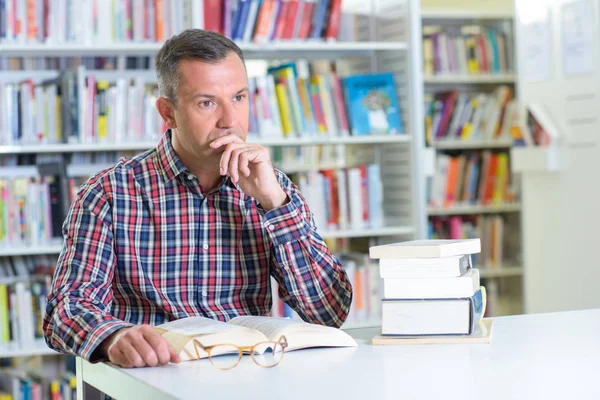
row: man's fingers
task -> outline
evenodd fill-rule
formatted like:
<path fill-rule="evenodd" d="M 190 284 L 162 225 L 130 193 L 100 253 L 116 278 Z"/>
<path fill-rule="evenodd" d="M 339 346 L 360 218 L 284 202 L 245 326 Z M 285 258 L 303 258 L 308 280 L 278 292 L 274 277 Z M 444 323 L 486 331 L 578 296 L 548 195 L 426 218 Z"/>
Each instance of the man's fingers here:
<path fill-rule="evenodd" d="M 221 175 L 225 175 L 230 174 L 229 167 L 232 152 L 237 149 L 242 147 L 247 146 L 244 142 L 240 143 L 234 143 L 228 144 L 225 150 L 222 154 L 220 162 L 220 171 Z"/>
<path fill-rule="evenodd" d="M 214 149 L 218 148 L 231 143 L 244 143 L 244 142 L 240 137 L 233 133 L 230 133 L 230 134 L 220 137 L 214 140 L 210 143 L 210 147 Z"/>
<path fill-rule="evenodd" d="M 247 177 L 250 175 L 249 162 L 249 154 L 251 154 L 252 150 L 249 150 L 242 152 L 239 156 L 238 166 L 239 170 L 243 175 Z"/>
<path fill-rule="evenodd" d="M 180 356 L 171 345 L 169 345 L 167 346 L 170 357 L 170 361 L 174 363 L 178 363 L 181 362 L 181 358 Z"/>
<path fill-rule="evenodd" d="M 238 171 L 239 157 L 240 153 L 244 151 L 244 149 L 236 149 L 232 151 L 230 159 L 229 164 L 228 170 L 234 184 L 238 182 L 239 178 L 239 169 Z"/>
<path fill-rule="evenodd" d="M 158 365 L 158 359 L 157 355 L 155 351 L 150 344 L 146 341 L 144 337 L 140 334 L 136 339 L 131 342 L 131 343 L 143 360 L 145 365 L 149 366 L 154 367 Z"/>
<path fill-rule="evenodd" d="M 167 341 L 157 333 L 150 328 L 143 332 L 143 336 L 150 346 L 154 351 L 157 357 L 159 365 L 165 365 L 169 363 L 170 357 Z"/>
<path fill-rule="evenodd" d="M 134 367 L 143 367 L 146 365 L 143 359 L 133 345 L 127 341 L 122 340 L 117 344 L 118 350 L 122 351 L 125 357 L 127 363 Z"/>

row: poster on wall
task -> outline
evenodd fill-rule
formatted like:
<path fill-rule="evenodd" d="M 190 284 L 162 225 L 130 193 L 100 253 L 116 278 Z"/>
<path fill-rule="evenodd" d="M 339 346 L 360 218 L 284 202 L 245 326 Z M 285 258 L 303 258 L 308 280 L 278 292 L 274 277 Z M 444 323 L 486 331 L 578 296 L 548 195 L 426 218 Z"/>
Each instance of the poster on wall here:
<path fill-rule="evenodd" d="M 522 42 L 523 75 L 526 82 L 538 82 L 548 80 L 551 74 L 551 21 L 549 8 L 537 13 L 535 20 L 522 21 L 523 36 L 527 39 Z"/>
<path fill-rule="evenodd" d="M 591 0 L 579 0 L 563 4 L 561 11 L 562 56 L 564 73 L 567 76 L 575 76 L 592 73 L 596 68 L 595 62 L 596 52 L 594 46 L 594 22 L 593 5 Z"/>

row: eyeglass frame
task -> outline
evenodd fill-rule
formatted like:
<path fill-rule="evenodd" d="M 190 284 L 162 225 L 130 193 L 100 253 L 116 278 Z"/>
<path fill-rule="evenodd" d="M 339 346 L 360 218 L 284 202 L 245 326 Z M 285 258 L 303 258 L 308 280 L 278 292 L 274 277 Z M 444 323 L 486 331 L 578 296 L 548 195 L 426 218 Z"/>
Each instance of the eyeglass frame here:
<path fill-rule="evenodd" d="M 284 335 L 281 335 L 278 341 L 267 341 L 259 342 L 251 346 L 240 346 L 229 343 L 222 343 L 209 346 L 204 346 L 198 339 L 193 339 L 194 346 L 198 359 L 200 359 L 200 355 L 198 350 L 198 346 L 208 354 L 208 358 L 213 366 L 214 367 L 220 370 L 227 370 L 232 369 L 239 364 L 245 351 L 249 353 L 254 363 L 262 368 L 272 368 L 278 365 L 281 361 L 285 352 L 285 348 L 289 347 L 287 339 Z M 257 346 L 268 343 L 271 344 L 273 343 L 278 344 L 282 347 L 281 353 L 281 357 L 278 362 L 270 366 L 261 365 L 254 357 L 254 350 Z M 238 360 L 231 366 L 227 368 L 221 368 L 214 363 L 210 354 L 210 351 L 214 348 L 220 346 L 231 346 L 238 349 Z"/>

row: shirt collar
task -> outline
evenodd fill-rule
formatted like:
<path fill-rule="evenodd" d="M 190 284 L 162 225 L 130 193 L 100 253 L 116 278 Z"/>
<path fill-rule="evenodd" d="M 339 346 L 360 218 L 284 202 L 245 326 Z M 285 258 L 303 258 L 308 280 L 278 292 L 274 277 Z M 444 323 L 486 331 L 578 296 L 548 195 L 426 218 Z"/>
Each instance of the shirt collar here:
<path fill-rule="evenodd" d="M 176 155 L 172 145 L 172 133 L 170 129 L 168 129 L 161 139 L 156 148 L 160 165 L 162 169 L 164 178 L 167 182 L 181 174 L 189 171 L 178 156 Z"/>

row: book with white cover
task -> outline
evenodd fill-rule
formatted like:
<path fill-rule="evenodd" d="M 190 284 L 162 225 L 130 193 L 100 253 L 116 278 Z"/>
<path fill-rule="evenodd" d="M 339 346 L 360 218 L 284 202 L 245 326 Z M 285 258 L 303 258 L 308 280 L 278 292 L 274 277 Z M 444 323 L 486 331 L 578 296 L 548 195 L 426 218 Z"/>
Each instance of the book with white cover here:
<path fill-rule="evenodd" d="M 441 335 L 468 335 L 472 334 L 485 313 L 487 298 L 485 287 L 480 287 L 475 293 L 466 298 L 430 299 L 400 300 L 383 300 L 382 305 L 382 335 L 406 335 L 410 336 Z"/>
<path fill-rule="evenodd" d="M 374 259 L 389 258 L 436 258 L 479 253 L 481 250 L 481 243 L 479 238 L 475 239 L 449 240 L 417 240 L 370 247 L 370 257 Z"/>
<path fill-rule="evenodd" d="M 470 269 L 463 275 L 459 277 L 446 278 L 384 278 L 384 299 L 421 299 L 462 298 L 471 297 L 476 291 L 480 284 L 479 269 Z"/>
<path fill-rule="evenodd" d="M 380 274 L 381 278 L 430 278 L 457 277 L 462 275 L 472 268 L 471 255 L 464 255 L 462 256 L 455 256 L 439 258 L 394 259 L 383 258 L 379 260 Z"/>

